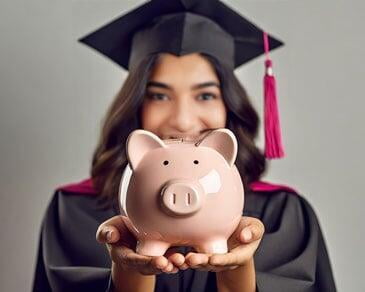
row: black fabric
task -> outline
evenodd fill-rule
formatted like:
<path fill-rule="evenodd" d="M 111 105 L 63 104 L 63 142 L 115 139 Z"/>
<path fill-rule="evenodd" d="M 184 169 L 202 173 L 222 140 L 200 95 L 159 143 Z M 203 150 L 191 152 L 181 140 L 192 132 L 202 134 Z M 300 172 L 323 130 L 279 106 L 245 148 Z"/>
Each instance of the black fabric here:
<path fill-rule="evenodd" d="M 122 67 L 127 70 L 137 66 L 140 61 L 149 54 L 165 52 L 180 55 L 196 52 L 207 53 L 233 69 L 257 57 L 264 53 L 263 30 L 222 2 L 217 0 L 153 0 L 146 2 L 127 13 L 115 19 L 78 40 L 83 43 L 98 51 Z M 270 50 L 283 46 L 283 42 L 268 34 Z"/>
<path fill-rule="evenodd" d="M 336 291 L 330 263 L 322 233 L 315 214 L 309 203 L 301 196 L 287 192 L 259 193 L 247 192 L 245 199 L 244 215 L 260 218 L 265 226 L 265 234 L 255 255 L 255 263 L 257 282 L 257 288 L 259 292 L 283 292 Z M 34 274 L 33 291 L 111 291 L 112 285 L 110 274 L 111 261 L 104 245 L 97 243 L 95 236 L 99 224 L 117 214 L 113 209 L 102 211 L 97 206 L 97 197 L 92 195 L 82 195 L 57 191 L 54 195 L 47 210 L 42 224 L 36 269 Z M 206 291 L 212 292 L 217 291 L 215 273 L 199 271 L 190 269 L 174 274 L 157 274 L 155 291 L 159 292 Z M 185 254 L 191 249 L 187 247 L 180 247 L 180 251 Z"/>

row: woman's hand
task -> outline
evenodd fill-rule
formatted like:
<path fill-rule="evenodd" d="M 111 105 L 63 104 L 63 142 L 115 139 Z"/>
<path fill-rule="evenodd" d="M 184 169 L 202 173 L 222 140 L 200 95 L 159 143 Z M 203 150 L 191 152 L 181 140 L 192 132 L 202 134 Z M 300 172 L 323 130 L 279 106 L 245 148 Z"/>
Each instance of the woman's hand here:
<path fill-rule="evenodd" d="M 138 254 L 135 251 L 137 241 L 133 234 L 128 229 L 123 220 L 123 215 L 115 216 L 102 223 L 99 227 L 96 234 L 96 238 L 98 242 L 106 244 L 110 256 L 115 266 L 117 266 L 119 270 L 133 271 L 137 271 L 143 275 L 155 275 L 163 272 L 168 273 L 176 273 L 180 269 L 186 269 L 187 265 L 184 263 L 185 259 L 183 254 L 175 252 L 175 248 L 168 249 L 164 256 L 151 257 Z"/>
<path fill-rule="evenodd" d="M 228 248 L 229 252 L 225 254 L 210 254 L 190 252 L 186 255 L 185 260 L 186 264 L 191 268 L 206 271 L 220 272 L 226 270 L 231 270 L 241 266 L 243 266 L 251 260 L 261 240 L 264 233 L 264 225 L 260 220 L 252 217 L 246 217 L 244 216 L 235 230 L 228 240 Z"/>

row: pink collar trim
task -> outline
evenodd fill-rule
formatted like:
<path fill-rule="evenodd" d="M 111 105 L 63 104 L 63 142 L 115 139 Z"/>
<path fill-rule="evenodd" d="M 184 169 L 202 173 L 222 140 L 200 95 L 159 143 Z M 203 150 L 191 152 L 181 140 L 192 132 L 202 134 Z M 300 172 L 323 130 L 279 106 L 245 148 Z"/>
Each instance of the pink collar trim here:
<path fill-rule="evenodd" d="M 91 178 L 88 178 L 76 183 L 73 183 L 65 185 L 60 186 L 55 189 L 58 190 L 69 192 L 84 194 L 94 195 L 98 194 L 93 186 Z"/>
<path fill-rule="evenodd" d="M 286 191 L 298 194 L 298 193 L 295 189 L 285 185 L 281 184 L 275 184 L 263 181 L 255 181 L 251 183 L 250 182 L 249 188 L 250 186 L 251 190 L 259 192 L 264 192 L 281 191 Z"/>

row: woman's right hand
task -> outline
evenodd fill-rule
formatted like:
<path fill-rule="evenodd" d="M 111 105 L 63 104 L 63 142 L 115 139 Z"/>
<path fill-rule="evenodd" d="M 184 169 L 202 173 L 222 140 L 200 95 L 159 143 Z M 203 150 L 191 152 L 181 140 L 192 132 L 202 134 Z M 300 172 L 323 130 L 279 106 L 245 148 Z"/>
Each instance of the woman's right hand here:
<path fill-rule="evenodd" d="M 138 254 L 135 251 L 137 241 L 133 234 L 128 229 L 123 220 L 124 216 L 120 215 L 111 218 L 102 223 L 98 228 L 96 235 L 97 242 L 105 243 L 109 252 L 110 257 L 114 264 L 119 270 L 130 271 L 137 271 L 143 275 L 155 275 L 163 272 L 168 273 L 176 273 L 180 269 L 184 270 L 188 268 L 184 255 L 176 252 L 176 248 L 172 248 L 168 249 L 164 256 L 146 256 Z"/>

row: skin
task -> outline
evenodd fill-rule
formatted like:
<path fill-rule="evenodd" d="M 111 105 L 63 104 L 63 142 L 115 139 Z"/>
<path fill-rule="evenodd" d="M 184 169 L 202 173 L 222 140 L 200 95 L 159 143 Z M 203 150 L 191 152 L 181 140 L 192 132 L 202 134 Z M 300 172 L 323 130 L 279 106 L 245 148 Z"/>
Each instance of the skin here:
<path fill-rule="evenodd" d="M 225 254 L 206 254 L 191 252 L 185 256 L 176 252 L 175 248 L 170 248 L 164 256 L 154 257 L 142 256 L 133 251 L 136 241 L 123 222 L 123 216 L 116 216 L 100 224 L 96 236 L 98 242 L 106 244 L 113 263 L 112 268 L 113 281 L 117 290 L 129 291 L 127 285 L 126 279 L 128 279 L 131 291 L 152 291 L 156 280 L 152 276 L 163 272 L 168 273 L 174 273 L 189 268 L 217 272 L 217 283 L 219 291 L 255 291 L 255 277 L 253 256 L 260 242 L 264 232 L 264 226 L 260 220 L 250 217 L 242 217 L 239 225 L 228 240 L 228 246 L 229 252 Z M 176 138 L 197 139 L 208 129 L 225 127 L 227 114 L 219 84 L 219 80 L 211 64 L 198 53 L 181 56 L 177 56 L 170 54 L 163 54 L 151 74 L 141 112 L 142 127 L 158 135 L 161 139 Z"/>

